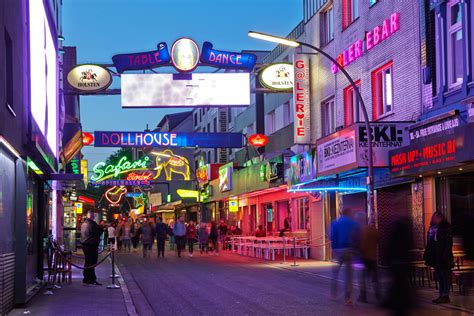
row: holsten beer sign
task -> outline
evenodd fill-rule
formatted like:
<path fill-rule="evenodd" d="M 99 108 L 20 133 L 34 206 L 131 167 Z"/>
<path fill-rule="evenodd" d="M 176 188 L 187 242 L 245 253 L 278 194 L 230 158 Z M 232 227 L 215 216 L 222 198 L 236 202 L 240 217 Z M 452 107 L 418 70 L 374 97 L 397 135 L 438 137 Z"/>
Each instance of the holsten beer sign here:
<path fill-rule="evenodd" d="M 259 80 L 262 85 L 266 88 L 277 91 L 286 91 L 290 92 L 293 90 L 294 78 L 294 69 L 292 64 L 288 63 L 274 63 L 276 64 L 271 64 L 264 68 L 259 72 Z"/>
<path fill-rule="evenodd" d="M 70 70 L 67 76 L 67 81 L 69 85 L 75 89 L 87 92 L 94 92 L 103 90 L 110 86 L 112 79 L 111 75 L 107 69 L 97 65 L 87 64 L 79 65 Z"/>
<path fill-rule="evenodd" d="M 311 144 L 310 125 L 310 83 L 309 60 L 309 56 L 296 53 L 294 55 L 294 87 L 293 91 L 295 107 L 294 108 L 294 144 Z"/>
<path fill-rule="evenodd" d="M 95 141 L 93 146 L 98 147 L 189 147 L 212 148 L 243 148 L 243 137 L 241 133 L 174 133 L 158 132 L 102 131 L 95 131 L 94 136 Z"/>

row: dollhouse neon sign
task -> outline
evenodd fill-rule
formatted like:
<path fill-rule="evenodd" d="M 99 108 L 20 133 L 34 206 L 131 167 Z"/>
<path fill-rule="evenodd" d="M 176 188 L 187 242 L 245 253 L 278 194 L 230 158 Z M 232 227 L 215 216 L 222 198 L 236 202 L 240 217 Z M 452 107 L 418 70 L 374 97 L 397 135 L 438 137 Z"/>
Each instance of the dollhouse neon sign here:
<path fill-rule="evenodd" d="M 365 46 L 367 52 L 371 50 L 376 46 L 388 38 L 400 29 L 400 22 L 399 24 L 400 17 L 400 13 L 393 13 L 390 18 L 383 21 L 382 25 L 377 25 L 374 29 L 367 32 L 365 38 Z M 337 62 L 344 67 L 352 63 L 362 57 L 364 53 L 364 40 L 358 40 L 350 46 L 337 57 Z M 334 63 L 331 68 L 333 73 L 337 73 L 339 69 Z"/>

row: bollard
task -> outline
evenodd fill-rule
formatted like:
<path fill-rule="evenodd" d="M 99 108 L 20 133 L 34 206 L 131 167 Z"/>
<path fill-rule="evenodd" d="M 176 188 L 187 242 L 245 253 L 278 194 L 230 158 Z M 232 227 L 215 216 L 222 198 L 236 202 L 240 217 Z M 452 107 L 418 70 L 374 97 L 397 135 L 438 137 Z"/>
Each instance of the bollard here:
<path fill-rule="evenodd" d="M 112 284 L 108 285 L 107 288 L 108 289 L 117 289 L 121 288 L 120 285 L 116 284 L 115 264 L 114 257 L 114 251 L 115 251 L 113 247 L 111 247 L 111 253 L 112 271 Z"/>
<path fill-rule="evenodd" d="M 285 249 L 286 245 L 285 236 L 283 236 L 283 262 L 279 263 L 282 264 L 286 264 L 286 247 Z"/>
<path fill-rule="evenodd" d="M 293 253 L 294 261 L 292 265 L 290 265 L 294 267 L 299 265 L 296 264 L 296 237 L 293 237 Z"/>

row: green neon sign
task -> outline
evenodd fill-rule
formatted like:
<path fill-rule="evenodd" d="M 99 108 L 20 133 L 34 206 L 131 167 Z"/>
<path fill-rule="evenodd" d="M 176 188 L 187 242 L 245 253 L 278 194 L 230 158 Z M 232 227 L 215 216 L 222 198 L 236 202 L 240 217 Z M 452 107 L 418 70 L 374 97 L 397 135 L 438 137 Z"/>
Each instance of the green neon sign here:
<path fill-rule="evenodd" d="M 147 166 L 151 163 L 150 159 L 147 155 L 142 158 L 134 161 L 128 161 L 126 156 L 123 157 L 121 157 L 117 164 L 107 164 L 103 161 L 96 164 L 93 168 L 94 175 L 90 177 L 92 181 L 100 181 L 119 176 L 121 174 L 128 173 L 133 171 L 148 170 Z"/>

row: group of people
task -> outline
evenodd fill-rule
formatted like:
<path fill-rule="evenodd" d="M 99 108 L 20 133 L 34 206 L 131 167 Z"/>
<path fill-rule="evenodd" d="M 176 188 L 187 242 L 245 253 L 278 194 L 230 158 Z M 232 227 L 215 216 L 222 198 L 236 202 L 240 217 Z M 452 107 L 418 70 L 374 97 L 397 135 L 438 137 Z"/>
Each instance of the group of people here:
<path fill-rule="evenodd" d="M 331 293 L 334 299 L 337 295 L 337 282 L 339 271 L 345 264 L 345 304 L 352 305 L 352 279 L 353 275 L 352 264 L 355 259 L 364 265 L 360 277 L 360 294 L 357 301 L 367 302 L 367 289 L 366 284 L 367 280 L 371 280 L 374 286 L 375 297 L 379 304 L 400 313 L 412 306 L 413 298 L 410 291 L 408 270 L 412 255 L 410 251 L 413 247 L 411 224 L 407 218 L 399 218 L 392 223 L 386 243 L 382 249 L 385 262 L 391 275 L 391 283 L 388 289 L 386 297 L 382 298 L 379 287 L 377 265 L 377 254 L 379 242 L 378 232 L 374 225 L 367 224 L 365 213 L 355 213 L 350 209 L 343 209 L 339 218 L 332 223 L 330 234 L 333 257 L 338 264 L 333 268 L 333 281 L 331 289 Z M 439 297 L 432 301 L 437 304 L 449 302 L 450 278 L 451 270 L 454 266 L 452 247 L 453 241 L 450 225 L 442 213 L 436 211 L 432 217 L 427 239 L 426 249 L 423 257 L 427 266 L 433 267 L 439 283 Z"/>

